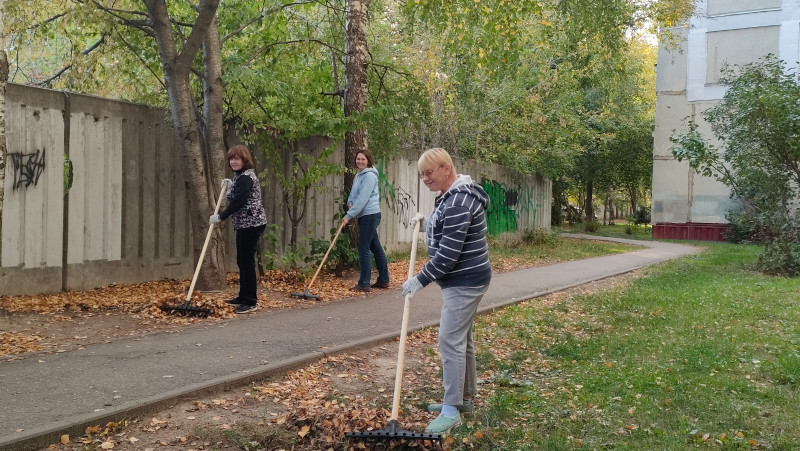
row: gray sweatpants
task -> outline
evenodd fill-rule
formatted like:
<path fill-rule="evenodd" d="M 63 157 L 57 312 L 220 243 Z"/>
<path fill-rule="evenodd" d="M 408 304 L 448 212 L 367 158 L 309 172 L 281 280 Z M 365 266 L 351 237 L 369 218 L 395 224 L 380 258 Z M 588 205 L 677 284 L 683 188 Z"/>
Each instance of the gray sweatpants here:
<path fill-rule="evenodd" d="M 472 398 L 477 392 L 477 377 L 473 329 L 474 318 L 479 304 L 488 288 L 488 284 L 481 287 L 451 287 L 442 289 L 443 304 L 441 314 L 439 333 L 439 349 L 442 361 L 444 393 L 443 404 L 450 405 L 461 405 L 465 395 Z"/>

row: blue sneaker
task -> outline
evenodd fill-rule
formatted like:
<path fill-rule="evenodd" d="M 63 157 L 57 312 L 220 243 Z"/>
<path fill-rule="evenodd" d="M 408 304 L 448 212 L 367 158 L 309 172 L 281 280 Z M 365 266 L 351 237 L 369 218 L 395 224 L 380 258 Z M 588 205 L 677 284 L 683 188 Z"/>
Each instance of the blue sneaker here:
<path fill-rule="evenodd" d="M 472 413 L 474 410 L 474 405 L 471 399 L 469 400 L 464 400 L 461 405 L 455 406 L 459 412 L 464 413 Z M 427 406 L 427 410 L 431 412 L 441 412 L 442 408 L 442 403 L 434 403 Z"/>
<path fill-rule="evenodd" d="M 444 416 L 445 415 L 441 414 L 430 423 L 426 429 L 426 433 L 436 433 L 441 434 L 446 432 L 455 427 L 459 426 L 461 423 L 461 419 L 460 414 L 453 418 Z"/>

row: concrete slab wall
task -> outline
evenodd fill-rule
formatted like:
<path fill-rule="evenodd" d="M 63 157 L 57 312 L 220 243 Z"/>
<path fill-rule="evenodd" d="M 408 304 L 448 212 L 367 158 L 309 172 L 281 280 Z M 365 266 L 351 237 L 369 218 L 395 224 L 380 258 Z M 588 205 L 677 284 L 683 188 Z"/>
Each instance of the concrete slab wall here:
<path fill-rule="evenodd" d="M 40 293 L 92 288 L 113 283 L 132 283 L 165 278 L 189 279 L 195 266 L 191 243 L 193 230 L 189 218 L 183 177 L 166 111 L 135 104 L 10 84 L 6 98 L 9 157 L 6 173 L 0 256 L 0 295 Z M 551 182 L 539 176 L 523 176 L 506 168 L 456 160 L 457 171 L 470 175 L 488 191 L 493 201 L 488 215 L 490 233 L 500 239 L 520 238 L 525 229 L 535 227 L 550 228 Z M 388 160 L 378 160 L 383 219 L 379 229 L 382 243 L 390 250 L 410 248 L 411 230 L 406 226 L 418 210 L 429 215 L 435 198 L 418 180 L 416 162 L 420 152 L 407 152 Z M 310 191 L 306 214 L 299 226 L 299 243 L 309 236 L 329 240 L 342 186 L 342 176 L 330 175 Z M 267 167 L 257 148 L 253 148 L 263 183 L 263 198 L 269 222 L 277 225 L 280 252 L 289 248 L 290 224 L 276 174 Z M 317 155 L 334 144 L 329 138 L 314 137 L 292 144 L 301 153 Z M 232 227 L 228 227 L 229 241 L 229 269 L 236 270 Z M 276 145 L 283 154 L 284 174 L 290 175 L 289 145 Z M 72 166 L 72 184 L 65 196 L 65 163 L 68 159 Z M 329 161 L 343 162 L 344 148 L 339 142 Z M 234 144 L 235 134 L 229 135 L 229 143 Z"/>

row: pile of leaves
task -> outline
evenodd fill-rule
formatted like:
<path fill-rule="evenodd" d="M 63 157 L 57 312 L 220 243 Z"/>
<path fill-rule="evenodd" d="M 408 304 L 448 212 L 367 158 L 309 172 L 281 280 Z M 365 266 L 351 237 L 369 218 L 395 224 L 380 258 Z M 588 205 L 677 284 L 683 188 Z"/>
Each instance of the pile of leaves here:
<path fill-rule="evenodd" d="M 37 335 L 24 334 L 11 332 L 0 332 L 0 356 L 5 355 L 17 354 L 27 352 L 38 351 L 42 349 L 37 343 L 42 340 L 42 337 Z"/>
<path fill-rule="evenodd" d="M 122 438 L 126 438 L 131 444 L 135 444 L 139 440 L 134 437 L 127 438 L 124 429 L 128 426 L 128 421 L 123 420 L 116 422 L 109 422 L 102 428 L 98 425 L 86 428 L 84 436 L 76 441 L 85 447 L 91 446 L 94 449 L 100 449 L 104 450 L 113 449 L 116 441 Z M 61 445 L 69 445 L 71 441 L 70 435 L 61 435 L 60 439 Z M 52 444 L 47 449 L 56 449 L 57 445 Z"/>
<path fill-rule="evenodd" d="M 296 431 L 301 442 L 310 449 L 322 449 L 339 448 L 336 444 L 344 442 L 357 449 L 370 449 L 375 443 L 350 440 L 346 442 L 345 433 L 354 431 L 363 432 L 386 428 L 390 420 L 393 396 L 393 377 L 382 380 L 376 373 L 373 356 L 346 354 L 330 357 L 288 374 L 283 380 L 255 387 L 255 398 L 262 401 L 267 400 L 286 407 L 286 413 L 271 419 L 272 423 Z M 413 395 L 420 386 L 435 387 L 441 384 L 438 377 L 439 361 L 437 356 L 423 351 L 436 345 L 436 331 L 430 329 L 412 334 L 407 342 L 407 352 L 414 355 L 421 360 L 413 368 L 405 367 L 399 419 L 402 428 L 421 432 L 432 419 L 432 415 L 423 408 L 431 399 L 420 400 Z M 426 449 L 435 445 L 429 441 L 410 441 L 403 444 L 407 447 Z M 380 352 L 391 354 L 394 350 L 392 346 L 379 347 Z M 382 443 L 389 448 L 402 443 L 398 440 Z"/>

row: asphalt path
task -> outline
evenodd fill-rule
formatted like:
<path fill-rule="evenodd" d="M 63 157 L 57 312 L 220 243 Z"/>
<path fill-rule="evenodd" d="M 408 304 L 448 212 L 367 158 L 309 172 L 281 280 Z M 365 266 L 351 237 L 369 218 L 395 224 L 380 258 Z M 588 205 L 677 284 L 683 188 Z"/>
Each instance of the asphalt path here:
<path fill-rule="evenodd" d="M 353 298 L 302 309 L 258 313 L 230 320 L 190 327 L 175 333 L 162 333 L 92 345 L 80 350 L 49 354 L 29 354 L 22 359 L 0 362 L 0 450 L 38 449 L 57 442 L 62 433 L 80 437 L 87 426 L 156 411 L 181 400 L 266 378 L 333 354 L 373 346 L 399 336 L 404 299 L 396 289 L 372 294 L 365 298 Z M 601 238 L 605 240 L 641 245 L 643 250 L 496 274 L 478 310 L 483 312 L 597 280 L 632 271 L 648 265 L 698 252 L 696 247 L 670 243 Z M 412 300 L 408 331 L 437 325 L 441 306 L 440 290 L 432 286 L 419 291 Z M 568 236 L 595 239 L 599 237 L 564 234 Z"/>

